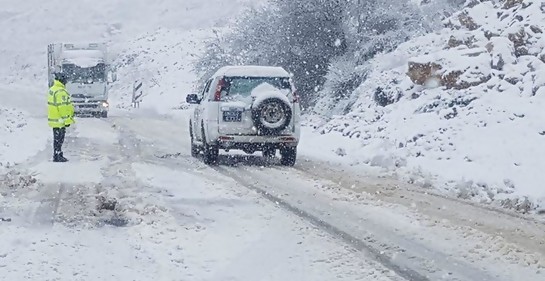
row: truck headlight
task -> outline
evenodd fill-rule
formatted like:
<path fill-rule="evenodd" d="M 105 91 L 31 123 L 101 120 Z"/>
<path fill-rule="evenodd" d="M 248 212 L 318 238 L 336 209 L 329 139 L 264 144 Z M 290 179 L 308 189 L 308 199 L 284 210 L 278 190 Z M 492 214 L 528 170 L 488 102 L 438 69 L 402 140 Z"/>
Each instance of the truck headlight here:
<path fill-rule="evenodd" d="M 109 107 L 109 103 L 107 102 L 102 102 L 102 106 L 106 108 Z"/>

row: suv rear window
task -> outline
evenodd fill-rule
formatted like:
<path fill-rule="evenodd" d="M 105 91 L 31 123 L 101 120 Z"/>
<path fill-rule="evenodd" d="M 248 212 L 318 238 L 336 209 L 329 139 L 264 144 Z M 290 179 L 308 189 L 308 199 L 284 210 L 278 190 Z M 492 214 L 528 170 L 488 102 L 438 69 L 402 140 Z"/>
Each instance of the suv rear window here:
<path fill-rule="evenodd" d="M 222 90 L 222 95 L 221 99 L 226 101 L 239 100 L 245 99 L 251 96 L 252 91 L 261 84 L 266 83 L 271 85 L 280 90 L 287 90 L 288 94 L 291 90 L 290 78 L 280 77 L 225 77 L 224 79 L 226 84 Z"/>

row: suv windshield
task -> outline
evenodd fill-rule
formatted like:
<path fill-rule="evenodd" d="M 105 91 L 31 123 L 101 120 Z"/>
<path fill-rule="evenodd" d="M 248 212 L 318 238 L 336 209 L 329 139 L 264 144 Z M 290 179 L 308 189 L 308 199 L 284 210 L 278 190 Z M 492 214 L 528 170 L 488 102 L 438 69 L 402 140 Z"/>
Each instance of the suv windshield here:
<path fill-rule="evenodd" d="M 105 72 L 106 72 L 106 68 L 105 64 L 101 63 L 93 67 L 84 68 L 73 64 L 63 64 L 63 71 L 67 76 L 69 81 L 75 83 L 87 83 L 100 82 L 104 82 L 106 77 Z"/>
<path fill-rule="evenodd" d="M 226 85 L 222 90 L 222 100 L 228 101 L 239 100 L 244 100 L 251 96 L 253 90 L 259 86 L 263 84 L 268 84 L 280 90 L 285 91 L 288 93 L 291 91 L 290 79 L 285 77 L 225 77 L 225 81 Z"/>

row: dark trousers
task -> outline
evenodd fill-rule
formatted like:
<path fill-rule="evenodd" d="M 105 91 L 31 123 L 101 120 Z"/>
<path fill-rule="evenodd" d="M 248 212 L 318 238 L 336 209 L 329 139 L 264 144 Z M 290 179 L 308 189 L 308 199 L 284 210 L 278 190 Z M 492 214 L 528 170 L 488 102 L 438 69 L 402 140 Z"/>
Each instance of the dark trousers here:
<path fill-rule="evenodd" d="M 53 142 L 54 154 L 61 154 L 62 152 L 62 146 L 64 141 L 66 130 L 65 128 L 53 128 L 53 136 L 54 138 Z"/>

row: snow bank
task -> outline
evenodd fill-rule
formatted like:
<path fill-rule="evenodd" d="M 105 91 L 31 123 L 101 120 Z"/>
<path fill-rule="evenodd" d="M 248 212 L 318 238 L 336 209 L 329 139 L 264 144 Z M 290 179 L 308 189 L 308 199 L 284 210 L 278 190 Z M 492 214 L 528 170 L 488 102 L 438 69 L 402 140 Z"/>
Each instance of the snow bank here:
<path fill-rule="evenodd" d="M 46 91 L 41 93 L 40 91 L 33 88 L 21 87 L 8 87 L 0 84 L 0 89 L 5 95 L 0 106 L 0 173 L 3 167 L 22 162 L 32 157 L 45 148 L 48 141 L 52 136 L 52 130 L 47 126 L 46 107 Z"/>
<path fill-rule="evenodd" d="M 457 196 L 524 210 L 545 208 L 545 189 L 540 185 L 545 179 L 541 162 L 545 154 L 544 138 L 545 98 L 544 76 L 545 66 L 543 26 L 545 1 L 526 2 L 506 8 L 503 1 L 487 1 L 482 3 L 468 1 L 468 6 L 445 21 L 445 28 L 439 32 L 415 38 L 401 45 L 393 52 L 377 56 L 371 63 L 372 71 L 356 91 L 357 99 L 346 115 L 333 117 L 313 132 L 313 142 L 322 142 L 331 151 L 336 150 L 338 145 L 330 144 L 331 134 L 353 140 L 342 157 L 372 166 L 379 166 L 392 175 Z"/>

